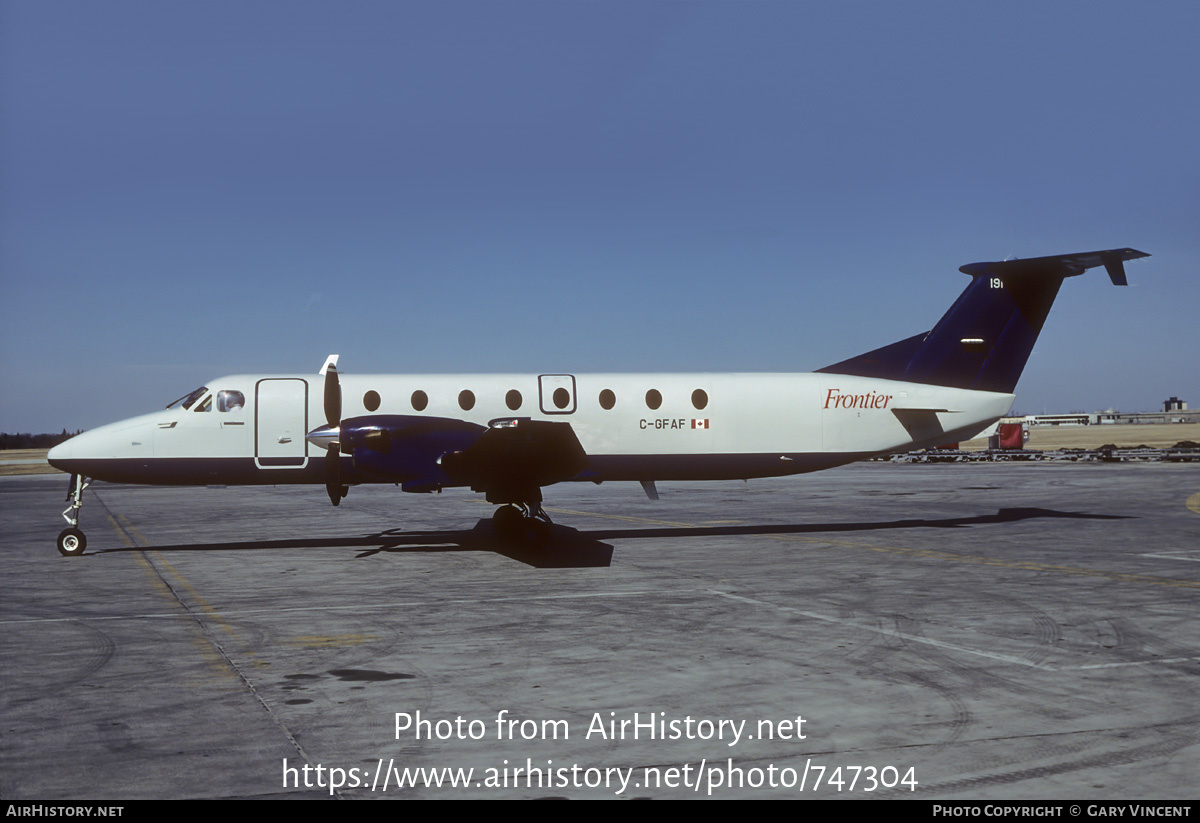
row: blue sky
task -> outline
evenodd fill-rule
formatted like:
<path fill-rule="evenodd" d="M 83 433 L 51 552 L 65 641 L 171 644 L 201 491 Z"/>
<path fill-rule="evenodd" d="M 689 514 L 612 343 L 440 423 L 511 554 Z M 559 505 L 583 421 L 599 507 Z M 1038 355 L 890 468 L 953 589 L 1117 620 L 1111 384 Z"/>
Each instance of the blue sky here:
<path fill-rule="evenodd" d="M 0 25 L 0 431 L 42 431 L 88 427 L 155 408 L 224 373 L 315 372 L 330 351 L 348 372 L 808 371 L 931 327 L 968 280 L 956 269 L 967 262 L 1131 246 L 1154 256 L 1129 265 L 1130 288 L 1113 289 L 1102 272 L 1067 281 L 1017 391 L 1019 411 L 1150 410 L 1171 394 L 1199 406 L 1200 108 L 1196 103 L 1200 6 L 1194 3 L 420 2 L 2 2 Z"/>

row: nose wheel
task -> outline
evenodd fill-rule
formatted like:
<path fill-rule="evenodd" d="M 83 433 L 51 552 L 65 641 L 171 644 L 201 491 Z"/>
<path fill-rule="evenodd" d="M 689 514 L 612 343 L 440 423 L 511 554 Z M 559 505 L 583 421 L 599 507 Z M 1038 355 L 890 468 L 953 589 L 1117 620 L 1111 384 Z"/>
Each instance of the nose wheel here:
<path fill-rule="evenodd" d="M 74 527 L 70 527 L 62 531 L 59 535 L 57 541 L 57 548 L 61 555 L 68 556 L 73 556 L 83 554 L 87 543 L 85 534 L 79 529 Z"/>
<path fill-rule="evenodd" d="M 83 490 L 90 485 L 91 481 L 76 473 L 71 479 L 66 500 L 71 503 L 62 515 L 70 526 L 60 533 L 57 540 L 58 551 L 65 556 L 74 556 L 81 555 L 86 548 L 87 542 L 85 534 L 78 528 L 79 516 L 83 501 Z"/>

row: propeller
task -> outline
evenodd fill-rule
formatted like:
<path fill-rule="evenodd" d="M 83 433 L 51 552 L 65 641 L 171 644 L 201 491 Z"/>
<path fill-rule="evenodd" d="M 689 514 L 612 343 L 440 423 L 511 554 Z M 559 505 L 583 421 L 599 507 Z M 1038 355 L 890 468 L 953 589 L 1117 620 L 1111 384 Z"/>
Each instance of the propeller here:
<path fill-rule="evenodd" d="M 324 395 L 324 410 L 328 425 L 335 428 L 340 425 L 341 415 L 341 393 L 336 364 L 330 363 L 325 372 Z"/>
<path fill-rule="evenodd" d="M 341 388 L 335 361 L 327 363 L 324 386 L 324 408 L 328 429 L 321 443 L 328 449 L 325 461 L 325 481 L 326 489 L 332 504 L 336 507 L 349 490 L 341 482 L 340 435 L 341 411 Z"/>

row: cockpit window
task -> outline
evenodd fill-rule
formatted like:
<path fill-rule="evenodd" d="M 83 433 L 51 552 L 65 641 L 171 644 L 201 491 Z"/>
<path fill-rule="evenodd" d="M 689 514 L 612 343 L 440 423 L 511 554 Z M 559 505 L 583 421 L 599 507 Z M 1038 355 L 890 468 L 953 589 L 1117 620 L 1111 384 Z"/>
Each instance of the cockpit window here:
<path fill-rule="evenodd" d="M 244 407 L 245 399 L 243 393 L 235 390 L 220 390 L 217 396 L 217 407 L 219 412 L 227 412 L 236 410 L 240 410 Z"/>
<path fill-rule="evenodd" d="M 193 410 L 195 412 L 209 412 L 212 407 L 212 396 L 208 395 Z"/>
<path fill-rule="evenodd" d="M 169 404 L 166 408 L 169 409 L 177 407 L 188 409 L 208 391 L 207 388 L 203 386 Z"/>

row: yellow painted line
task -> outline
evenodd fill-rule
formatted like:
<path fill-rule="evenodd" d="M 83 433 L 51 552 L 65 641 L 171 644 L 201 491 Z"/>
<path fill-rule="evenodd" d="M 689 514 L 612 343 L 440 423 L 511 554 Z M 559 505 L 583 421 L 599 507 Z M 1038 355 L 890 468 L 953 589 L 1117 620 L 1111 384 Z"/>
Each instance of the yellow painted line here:
<path fill-rule="evenodd" d="M 195 606 L 211 618 L 235 639 L 240 640 L 236 632 L 176 568 L 160 553 L 160 552 L 152 551 L 155 561 L 161 565 L 180 586 L 187 590 L 195 601 Z M 123 529 L 137 539 L 143 547 L 147 547 L 149 542 L 124 515 L 117 514 Z M 113 526 L 128 545 L 132 545 L 114 521 Z"/>
<path fill-rule="evenodd" d="M 105 514 L 114 531 L 127 548 L 133 548 L 137 546 L 121 528 L 111 514 Z"/>
<path fill-rule="evenodd" d="M 144 546 L 149 546 L 149 542 L 124 515 L 118 515 L 122 525 L 130 534 Z"/>
<path fill-rule="evenodd" d="M 546 508 L 547 512 L 589 517 L 603 519 L 608 519 L 678 528 L 696 528 L 693 524 L 643 518 L 622 515 L 598 513 L 557 508 Z"/>
<path fill-rule="evenodd" d="M 211 643 L 200 634 L 192 633 L 189 639 L 207 669 L 211 672 L 220 676 L 223 681 L 231 677 L 236 677 L 236 673 L 224 658 L 215 651 Z M 133 555 L 155 590 L 177 610 L 181 608 L 179 601 L 143 553 L 139 552 Z"/>
<path fill-rule="evenodd" d="M 182 588 L 186 589 L 192 602 L 192 606 L 203 612 L 205 616 L 219 626 L 233 640 L 245 648 L 246 644 L 237 632 L 235 628 L 226 621 L 221 613 L 209 603 L 189 581 L 164 557 L 158 552 L 153 552 L 156 560 L 177 582 Z M 270 663 L 249 652 L 248 656 L 251 665 L 260 669 L 269 667 Z"/>
<path fill-rule="evenodd" d="M 240 680 L 238 673 L 230 664 L 228 660 L 217 652 L 210 641 L 201 634 L 193 633 L 189 641 L 207 668 L 211 673 L 219 676 L 219 682 L 227 683 L 231 680 Z"/>
<path fill-rule="evenodd" d="M 346 635 L 312 636 L 300 636 L 283 641 L 291 645 L 296 645 L 308 648 L 320 648 L 350 646 L 358 645 L 378 639 L 378 635 L 364 634 L 350 634 Z"/>
<path fill-rule="evenodd" d="M 179 586 L 187 591 L 192 601 L 192 607 L 200 610 L 236 641 L 243 642 L 236 631 L 222 616 L 160 552 L 151 551 L 155 563 L 150 562 L 144 551 L 134 555 L 150 577 L 159 593 L 178 607 L 187 609 L 162 578 L 156 564 L 170 575 Z M 240 676 L 229 661 L 215 650 L 210 641 L 202 637 L 193 638 L 193 643 L 209 668 L 226 675 Z M 109 519 L 114 529 L 128 547 L 137 548 L 137 544 L 132 543 L 128 535 L 132 535 L 144 549 L 150 543 L 124 515 L 117 514 L 120 524 L 109 514 Z M 251 664 L 259 668 L 268 667 L 269 663 L 251 655 Z"/>
<path fill-rule="evenodd" d="M 1195 513 L 1200 514 L 1200 493 L 1196 493 L 1189 497 L 1186 503 L 1188 509 Z"/>
<path fill-rule="evenodd" d="M 142 552 L 133 555 L 157 591 L 176 608 L 179 608 L 178 600 L 158 574 Z"/>
<path fill-rule="evenodd" d="M 164 557 L 158 552 L 153 552 L 155 559 L 175 580 L 178 584 L 186 590 L 194 601 L 194 605 L 203 612 L 235 640 L 241 640 L 236 631 L 228 624 L 217 610 L 208 603 L 205 599 L 177 569 Z"/>

